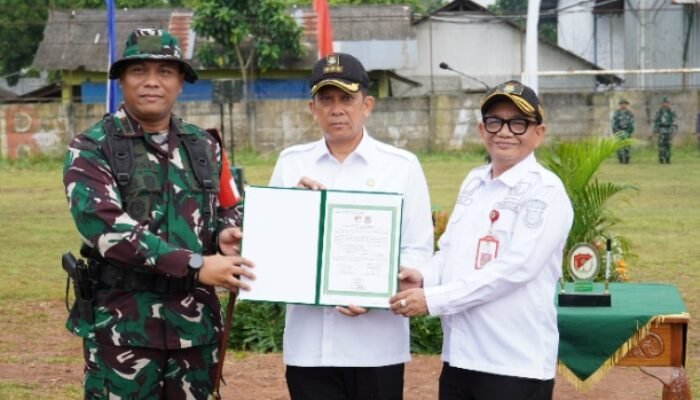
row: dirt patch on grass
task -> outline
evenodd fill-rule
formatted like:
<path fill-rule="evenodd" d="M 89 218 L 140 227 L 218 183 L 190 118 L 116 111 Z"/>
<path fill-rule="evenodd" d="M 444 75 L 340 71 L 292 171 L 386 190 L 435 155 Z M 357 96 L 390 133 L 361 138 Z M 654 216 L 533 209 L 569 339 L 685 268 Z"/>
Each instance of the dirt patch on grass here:
<path fill-rule="evenodd" d="M 22 305 L 22 318 L 13 317 L 20 308 L 0 308 L 0 350 L 3 356 L 0 360 L 0 381 L 30 386 L 34 392 L 33 398 L 58 398 L 55 394 L 63 385 L 80 385 L 82 377 L 81 343 L 79 339 L 69 334 L 63 326 L 66 314 L 63 303 L 56 301 Z M 284 375 L 284 367 L 280 354 L 264 354 L 228 352 L 223 376 L 228 384 L 222 386 L 222 398 L 227 399 L 288 400 Z M 561 377 L 557 378 L 554 398 L 558 400 L 579 400 L 583 399 L 648 400 L 661 398 L 661 383 L 633 368 L 615 368 L 604 380 L 585 395 L 576 392 L 572 386 Z M 437 398 L 437 383 L 442 363 L 438 356 L 415 355 L 412 362 L 407 364 L 405 379 L 405 400 L 429 400 Z M 0 388 L 0 398 L 4 398 Z"/>

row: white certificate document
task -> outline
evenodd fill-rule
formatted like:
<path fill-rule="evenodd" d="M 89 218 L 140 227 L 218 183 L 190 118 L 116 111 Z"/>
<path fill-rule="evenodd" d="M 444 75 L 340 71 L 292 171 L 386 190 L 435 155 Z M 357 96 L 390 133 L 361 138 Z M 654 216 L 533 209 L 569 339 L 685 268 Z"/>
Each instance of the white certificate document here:
<path fill-rule="evenodd" d="M 388 299 L 396 293 L 399 262 L 402 196 L 394 193 L 331 191 L 313 191 L 297 189 L 264 187 L 248 187 L 245 192 L 242 255 L 255 263 L 256 280 L 250 281 L 244 278 L 251 287 L 250 291 L 240 291 L 240 299 L 307 304 L 332 305 L 354 305 L 366 307 L 388 308 Z"/>

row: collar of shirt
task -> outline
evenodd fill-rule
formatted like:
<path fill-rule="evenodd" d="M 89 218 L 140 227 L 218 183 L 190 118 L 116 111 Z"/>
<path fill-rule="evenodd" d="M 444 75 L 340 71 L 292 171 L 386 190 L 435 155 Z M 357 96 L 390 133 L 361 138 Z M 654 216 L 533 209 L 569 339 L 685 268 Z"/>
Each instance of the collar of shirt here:
<path fill-rule="evenodd" d="M 376 141 L 370 137 L 366 129 L 363 128 L 363 135 L 361 141 L 352 153 L 346 158 L 346 162 L 353 159 L 357 159 L 362 161 L 367 164 L 370 163 L 376 150 Z M 324 138 L 320 139 L 312 150 L 313 158 L 318 163 L 327 160 L 332 160 L 337 162 L 334 156 L 330 152 Z"/>
<path fill-rule="evenodd" d="M 534 154 L 534 151 L 525 158 L 515 165 L 504 172 L 497 178 L 495 179 L 510 187 L 513 187 L 525 177 L 527 173 L 536 170 L 537 164 Z M 491 174 L 492 166 L 483 169 L 477 177 L 481 179 L 483 182 L 487 182 L 491 180 Z"/>

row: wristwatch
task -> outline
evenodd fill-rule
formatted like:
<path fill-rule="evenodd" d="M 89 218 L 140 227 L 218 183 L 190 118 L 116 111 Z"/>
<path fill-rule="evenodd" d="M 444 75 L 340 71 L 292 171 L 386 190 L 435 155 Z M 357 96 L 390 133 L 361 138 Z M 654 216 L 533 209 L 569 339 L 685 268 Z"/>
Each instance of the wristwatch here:
<path fill-rule="evenodd" d="M 203 259 L 202 255 L 197 253 L 193 253 L 190 257 L 188 264 L 189 267 L 195 270 L 199 270 L 203 265 L 204 260 Z"/>
<path fill-rule="evenodd" d="M 188 264 L 189 270 L 188 275 L 192 280 L 192 287 L 195 287 L 197 285 L 199 272 L 203 265 L 204 261 L 202 255 L 197 253 L 193 253 L 190 257 Z"/>

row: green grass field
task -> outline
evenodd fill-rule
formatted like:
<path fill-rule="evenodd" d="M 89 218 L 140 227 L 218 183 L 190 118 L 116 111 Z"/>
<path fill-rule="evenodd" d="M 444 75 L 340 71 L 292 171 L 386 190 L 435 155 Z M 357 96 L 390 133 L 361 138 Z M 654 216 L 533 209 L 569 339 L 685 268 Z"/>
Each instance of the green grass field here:
<path fill-rule="evenodd" d="M 635 149 L 630 165 L 620 165 L 610 159 L 599 173 L 599 179 L 635 184 L 640 190 L 614 202 L 612 209 L 622 220 L 615 230 L 632 240 L 632 251 L 638 256 L 628 264 L 631 280 L 638 282 L 666 282 L 678 285 L 692 318 L 700 316 L 700 301 L 697 295 L 700 289 L 699 252 L 696 243 L 700 221 L 700 155 L 695 148 L 676 149 L 672 165 L 659 165 L 652 149 Z M 6 321 L 13 320 L 12 328 L 31 333 L 38 324 L 46 324 L 46 312 L 25 306 L 63 299 L 65 276 L 59 264 L 59 256 L 67 250 L 77 251 L 79 241 L 65 202 L 61 180 L 60 161 L 44 160 L 32 163 L 0 161 L 0 245 L 3 278 L 0 290 L 0 329 L 9 329 Z M 460 183 L 469 170 L 482 162 L 481 156 L 440 154 L 420 156 L 430 188 L 434 208 L 451 209 Z M 236 157 L 236 162 L 244 167 L 246 179 L 251 184 L 266 184 L 275 160 L 243 154 Z M 696 367 L 700 359 L 700 331 L 691 324 L 689 332 L 688 373 L 695 388 L 700 388 L 700 369 Z M 32 388 L 0 377 L 0 398 L 31 398 Z M 74 398 L 77 388 L 68 384 L 63 390 L 65 398 Z M 55 357 L 37 361 L 48 363 L 69 362 Z M 13 364 L 13 358 L 2 357 L 0 364 Z M 0 339 L 0 352 L 4 353 L 7 345 Z M 53 332 L 64 328 L 57 324 Z M 23 332 L 9 332 L 19 336 Z"/>

